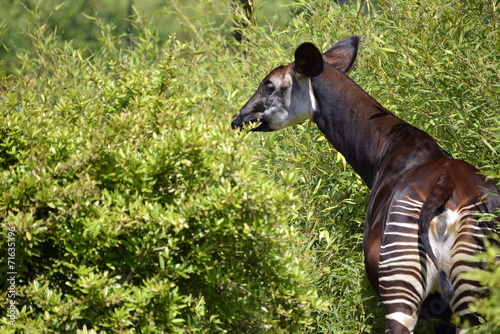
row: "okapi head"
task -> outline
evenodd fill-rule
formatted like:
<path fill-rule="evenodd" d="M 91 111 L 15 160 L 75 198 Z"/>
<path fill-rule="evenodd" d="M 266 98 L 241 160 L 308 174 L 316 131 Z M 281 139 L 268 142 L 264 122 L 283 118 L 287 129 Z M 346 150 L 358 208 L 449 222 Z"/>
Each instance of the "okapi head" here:
<path fill-rule="evenodd" d="M 297 124 L 308 119 L 313 120 L 314 113 L 317 109 L 317 102 L 311 84 L 311 78 L 318 76 L 322 73 L 325 66 L 330 66 L 344 74 L 348 72 L 353 66 L 357 55 L 359 40 L 359 36 L 351 36 L 340 41 L 323 54 L 311 43 L 307 42 L 300 45 L 295 52 L 295 60 L 288 65 L 275 68 L 263 79 L 256 92 L 233 118 L 232 128 L 242 128 L 244 124 L 253 123 L 261 123 L 257 127 L 253 127 L 250 131 L 273 131 Z"/>

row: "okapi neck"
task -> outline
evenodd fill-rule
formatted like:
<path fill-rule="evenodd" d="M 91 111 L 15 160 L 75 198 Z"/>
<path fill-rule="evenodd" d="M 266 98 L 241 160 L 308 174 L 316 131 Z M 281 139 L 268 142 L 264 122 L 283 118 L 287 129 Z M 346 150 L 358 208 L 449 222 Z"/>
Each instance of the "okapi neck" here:
<path fill-rule="evenodd" d="M 329 141 L 346 159 L 346 160 L 361 177 L 370 189 L 382 179 L 381 174 L 390 170 L 392 177 L 418 165 L 439 157 L 447 156 L 432 137 L 398 118 L 383 107 L 351 79 L 332 68 L 327 68 L 322 75 L 312 79 L 312 84 L 318 107 L 313 116 L 313 120 Z M 416 155 L 418 159 L 407 159 L 415 153 L 412 147 L 414 141 L 424 141 L 424 145 L 418 144 L 419 149 L 424 148 Z"/>

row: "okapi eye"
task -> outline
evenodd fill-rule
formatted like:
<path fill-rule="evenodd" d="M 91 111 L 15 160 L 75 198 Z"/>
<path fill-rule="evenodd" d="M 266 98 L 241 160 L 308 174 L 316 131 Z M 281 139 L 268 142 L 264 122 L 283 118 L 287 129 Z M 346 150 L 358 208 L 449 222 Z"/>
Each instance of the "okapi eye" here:
<path fill-rule="evenodd" d="M 270 82 L 267 86 L 267 91 L 270 95 L 271 94 L 275 91 L 275 88 L 273 84 L 271 83 Z"/>

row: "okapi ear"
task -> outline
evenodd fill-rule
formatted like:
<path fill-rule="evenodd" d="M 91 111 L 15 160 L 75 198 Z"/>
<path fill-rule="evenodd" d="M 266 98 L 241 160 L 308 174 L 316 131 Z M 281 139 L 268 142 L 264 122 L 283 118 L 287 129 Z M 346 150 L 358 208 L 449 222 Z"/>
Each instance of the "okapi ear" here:
<path fill-rule="evenodd" d="M 307 42 L 298 46 L 295 52 L 295 64 L 294 71 L 300 74 L 302 74 L 308 77 L 314 77 L 319 75 L 323 70 L 323 58 L 321 53 L 315 45 L 309 42 Z"/>
<path fill-rule="evenodd" d="M 347 73 L 353 66 L 358 52 L 359 37 L 355 35 L 345 38 L 341 40 L 323 54 L 325 61 L 332 66 L 336 68 L 343 73 Z"/>

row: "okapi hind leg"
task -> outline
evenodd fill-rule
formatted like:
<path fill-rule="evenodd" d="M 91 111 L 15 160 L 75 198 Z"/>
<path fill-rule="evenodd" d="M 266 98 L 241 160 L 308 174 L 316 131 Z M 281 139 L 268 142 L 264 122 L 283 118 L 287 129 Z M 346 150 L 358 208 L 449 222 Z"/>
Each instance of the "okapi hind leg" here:
<path fill-rule="evenodd" d="M 418 319 L 418 315 L 416 311 L 411 308 L 407 305 L 403 304 L 386 304 L 385 307 L 386 314 L 385 319 L 385 334 L 412 334 L 416 325 Z"/>
<path fill-rule="evenodd" d="M 449 273 L 454 289 L 454 298 L 449 303 L 455 319 L 459 319 L 456 324 L 457 327 L 456 334 L 466 333 L 472 327 L 480 324 L 479 317 L 470 310 L 470 305 L 474 304 L 481 295 L 485 292 L 485 288 L 480 285 L 478 281 L 469 279 L 463 276 L 464 273 L 470 273 L 476 270 L 482 270 L 482 266 L 481 262 L 474 258 L 474 254 L 485 251 L 484 239 L 492 230 L 487 226 L 482 226 L 474 220 L 474 213 L 468 213 L 461 221 L 457 230 L 455 243 L 452 251 L 451 260 L 452 265 Z"/>
<path fill-rule="evenodd" d="M 461 280 L 459 280 L 460 282 L 454 286 L 457 286 L 456 290 L 458 293 L 456 299 L 452 300 L 451 307 L 455 316 L 459 319 L 456 329 L 456 333 L 459 334 L 467 333 L 469 328 L 480 324 L 479 317 L 470 310 L 469 306 L 474 303 L 477 299 L 477 292 L 473 291 L 480 289 L 477 285 L 477 282 Z"/>

